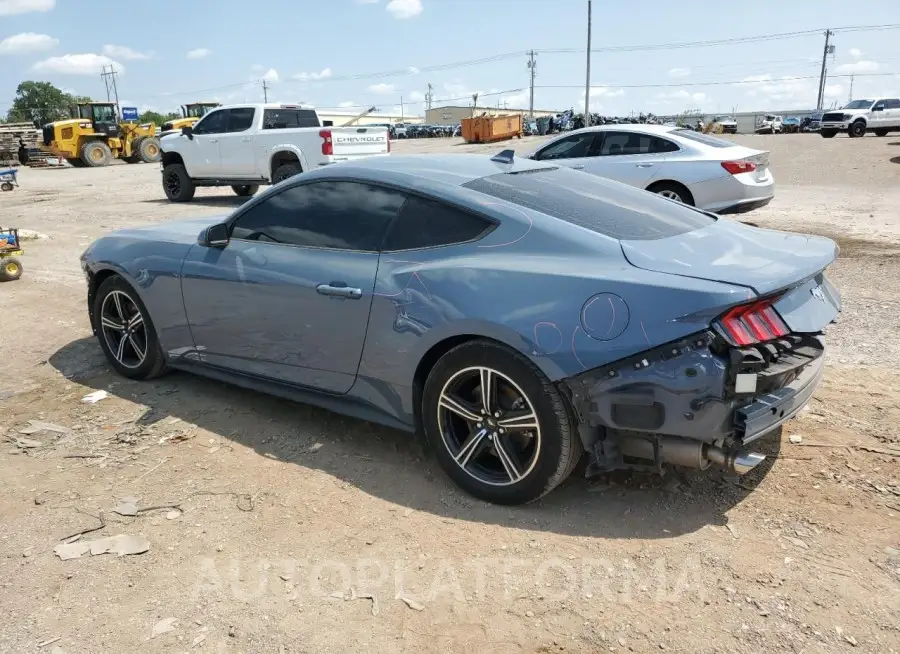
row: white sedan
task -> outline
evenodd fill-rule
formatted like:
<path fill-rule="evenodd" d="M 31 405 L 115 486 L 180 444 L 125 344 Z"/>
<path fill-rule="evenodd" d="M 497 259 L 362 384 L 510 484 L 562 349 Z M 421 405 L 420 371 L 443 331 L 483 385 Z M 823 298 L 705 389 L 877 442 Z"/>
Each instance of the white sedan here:
<path fill-rule="evenodd" d="M 619 124 L 590 127 L 565 133 L 546 143 L 528 157 L 536 160 L 547 161 L 628 184 L 704 210 L 721 214 L 746 212 L 767 205 L 774 196 L 774 180 L 768 167 L 769 153 L 742 146 L 714 136 L 672 126 L 636 124 Z"/>

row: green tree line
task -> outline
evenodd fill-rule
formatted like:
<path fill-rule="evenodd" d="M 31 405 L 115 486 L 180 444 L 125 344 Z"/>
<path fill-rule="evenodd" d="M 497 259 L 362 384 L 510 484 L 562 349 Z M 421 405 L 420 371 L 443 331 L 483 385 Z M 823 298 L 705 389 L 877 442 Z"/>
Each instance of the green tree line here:
<path fill-rule="evenodd" d="M 25 81 L 18 85 L 12 104 L 6 115 L 6 122 L 35 122 L 39 125 L 72 117 L 71 109 L 75 104 L 92 101 L 89 97 L 66 93 L 49 82 Z M 146 111 L 141 114 L 138 120 L 142 123 L 152 122 L 160 125 L 169 120 L 180 117 L 177 113 L 162 114 L 151 111 Z"/>

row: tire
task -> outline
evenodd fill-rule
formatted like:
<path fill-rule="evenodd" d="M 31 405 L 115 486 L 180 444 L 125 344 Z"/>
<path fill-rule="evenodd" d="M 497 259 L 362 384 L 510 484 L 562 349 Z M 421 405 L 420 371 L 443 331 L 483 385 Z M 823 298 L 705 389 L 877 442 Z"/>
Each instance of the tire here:
<path fill-rule="evenodd" d="M 835 137 L 836 133 L 835 131 L 829 130 L 821 130 L 820 133 L 823 138 L 831 138 Z"/>
<path fill-rule="evenodd" d="M 163 169 L 162 176 L 163 189 L 168 199 L 174 202 L 187 202 L 194 198 L 196 187 L 182 164 L 169 164 Z"/>
<path fill-rule="evenodd" d="M 689 206 L 694 206 L 694 200 L 688 189 L 680 184 L 669 182 L 660 182 L 651 185 L 646 189 L 649 191 L 675 201 L 680 202 Z"/>
<path fill-rule="evenodd" d="M 851 138 L 859 138 L 865 136 L 866 130 L 866 124 L 863 120 L 858 120 L 851 124 L 849 128 L 848 133 Z"/>
<path fill-rule="evenodd" d="M 146 163 L 158 163 L 161 159 L 161 147 L 158 139 L 154 137 L 144 137 L 139 140 L 137 147 L 137 151 L 141 160 Z"/>
<path fill-rule="evenodd" d="M 92 312 L 92 320 L 94 331 L 100 343 L 101 348 L 112 366 L 120 375 L 132 379 L 147 380 L 163 375 L 167 371 L 165 358 L 149 313 L 134 289 L 120 275 L 113 275 L 102 282 L 94 297 Z M 129 328 L 129 319 L 134 320 L 138 315 L 141 319 Z M 121 328 L 112 328 L 113 324 Z"/>
<path fill-rule="evenodd" d="M 303 172 L 302 168 L 298 162 L 293 162 L 280 165 L 275 171 L 272 182 L 273 184 L 277 184 L 282 181 Z"/>
<path fill-rule="evenodd" d="M 17 280 L 22 276 L 23 268 L 20 259 L 13 257 L 0 259 L 0 282 L 13 281 Z"/>
<path fill-rule="evenodd" d="M 10 192 L 14 190 L 14 187 L 12 183 L 8 182 L 3 182 L 0 186 L 0 191 L 5 192 Z"/>
<path fill-rule="evenodd" d="M 519 505 L 537 500 L 553 490 L 569 476 L 581 457 L 581 444 L 564 400 L 554 385 L 524 356 L 500 344 L 485 340 L 475 340 L 457 346 L 441 357 L 430 372 L 423 388 L 421 411 L 422 424 L 427 446 L 451 480 L 464 491 L 481 500 L 501 505 Z M 501 417 L 484 415 L 484 424 L 476 420 L 482 415 L 479 388 L 483 370 L 489 370 L 499 402 L 491 402 Z M 519 395 L 525 399 L 519 410 L 536 416 L 535 429 L 523 429 L 507 424 L 505 436 L 500 431 L 505 416 L 516 409 L 511 400 Z M 441 397 L 459 397 L 459 402 L 471 402 L 468 414 L 473 420 L 464 419 L 458 412 L 449 410 Z M 515 462 L 508 468 L 500 452 L 515 452 Z M 464 454 L 466 468 L 456 462 L 462 451 L 470 454 Z"/>
<path fill-rule="evenodd" d="M 110 149 L 107 144 L 101 141 L 92 141 L 87 143 L 82 147 L 81 156 L 81 160 L 87 167 L 101 167 L 109 165 L 112 159 L 112 154 Z"/>
<path fill-rule="evenodd" d="M 875 131 L 874 129 L 874 134 L 879 137 L 883 137 L 887 136 L 888 132 L 888 130 L 880 129 L 876 129 Z"/>
<path fill-rule="evenodd" d="M 259 187 L 258 185 L 232 185 L 231 187 L 233 191 L 237 196 L 242 197 L 251 197 L 258 191 Z"/>

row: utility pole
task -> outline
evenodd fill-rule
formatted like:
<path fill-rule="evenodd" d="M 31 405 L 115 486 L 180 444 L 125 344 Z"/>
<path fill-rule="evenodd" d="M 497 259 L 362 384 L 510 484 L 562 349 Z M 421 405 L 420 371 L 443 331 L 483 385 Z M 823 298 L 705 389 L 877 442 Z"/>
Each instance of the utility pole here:
<path fill-rule="evenodd" d="M 262 86 L 264 94 L 264 102 L 268 103 L 268 94 L 267 96 L 268 87 L 267 82 L 264 78 L 262 81 Z"/>
<path fill-rule="evenodd" d="M 822 111 L 824 100 L 824 94 L 826 78 L 826 67 L 827 55 L 834 53 L 834 46 L 830 44 L 830 37 L 835 34 L 829 29 L 825 33 L 825 44 L 823 52 L 819 86 L 817 101 L 817 111 Z"/>
<path fill-rule="evenodd" d="M 855 76 L 851 75 L 851 79 L 849 92 L 848 99 L 848 103 L 852 102 L 853 98 L 853 92 L 854 80 Z"/>
<path fill-rule="evenodd" d="M 591 56 L 591 9 L 592 1 L 588 0 L 587 36 L 586 61 L 586 74 L 584 122 L 586 127 L 591 125 L 590 104 L 590 82 L 591 78 L 590 74 Z"/>
<path fill-rule="evenodd" d="M 536 63 L 534 50 L 529 51 L 529 59 L 527 66 L 530 71 L 530 100 L 529 104 L 530 120 L 534 120 L 534 97 L 535 69 Z"/>
<path fill-rule="evenodd" d="M 104 81 L 107 93 L 107 98 L 109 102 L 115 100 L 116 111 L 117 119 L 121 116 L 120 111 L 116 77 L 117 72 L 112 64 L 102 66 L 101 76 Z"/>
<path fill-rule="evenodd" d="M 404 116 L 404 107 L 403 98 L 401 95 L 400 99 L 401 117 L 401 122 L 403 122 Z"/>
<path fill-rule="evenodd" d="M 427 84 L 428 90 L 425 97 L 426 111 L 430 110 L 432 109 L 433 95 L 433 85 L 430 83 Z"/>

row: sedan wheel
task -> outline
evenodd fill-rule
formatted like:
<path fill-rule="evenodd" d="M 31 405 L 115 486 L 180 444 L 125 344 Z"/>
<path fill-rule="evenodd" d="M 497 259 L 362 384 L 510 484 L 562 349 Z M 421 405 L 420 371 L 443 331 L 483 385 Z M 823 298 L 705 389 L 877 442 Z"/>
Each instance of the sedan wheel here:
<path fill-rule="evenodd" d="M 425 436 L 440 465 L 452 480 L 465 491 L 483 500 L 500 504 L 523 504 L 540 498 L 565 480 L 580 458 L 580 443 L 560 393 L 531 362 L 519 353 L 491 341 L 476 340 L 460 345 L 446 353 L 433 367 L 426 381 L 422 395 L 421 413 Z"/>
<path fill-rule="evenodd" d="M 147 379 L 158 376 L 165 370 L 165 360 L 147 311 L 134 290 L 120 276 L 111 276 L 101 284 L 94 299 L 92 319 L 101 347 L 113 367 L 122 375 L 136 379 Z"/>
<path fill-rule="evenodd" d="M 672 189 L 664 189 L 659 191 L 658 190 L 658 195 L 679 202 L 684 202 L 678 192 Z"/>

